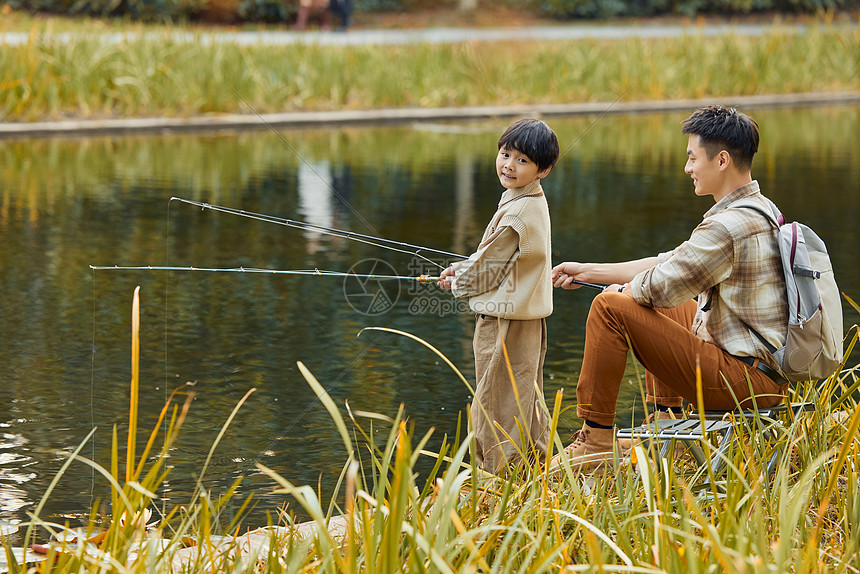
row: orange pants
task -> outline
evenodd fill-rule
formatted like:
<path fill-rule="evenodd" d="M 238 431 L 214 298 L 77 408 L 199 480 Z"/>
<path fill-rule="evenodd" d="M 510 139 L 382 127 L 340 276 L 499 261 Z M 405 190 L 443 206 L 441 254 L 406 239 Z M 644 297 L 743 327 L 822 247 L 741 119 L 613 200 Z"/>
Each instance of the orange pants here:
<path fill-rule="evenodd" d="M 587 319 L 585 349 L 581 373 L 577 385 L 577 413 L 579 417 L 603 425 L 614 425 L 617 398 L 624 373 L 629 349 L 646 370 L 647 401 L 669 407 L 681 405 L 683 398 L 695 405 L 697 400 L 696 377 L 697 364 L 701 369 L 703 405 L 708 410 L 732 410 L 738 406 L 752 406 L 753 398 L 759 407 L 773 406 L 781 401 L 787 384 L 778 384 L 766 375 L 718 347 L 693 335 L 690 328 L 697 308 L 694 300 L 672 309 L 654 309 L 640 305 L 623 293 L 605 292 L 595 296 Z"/>

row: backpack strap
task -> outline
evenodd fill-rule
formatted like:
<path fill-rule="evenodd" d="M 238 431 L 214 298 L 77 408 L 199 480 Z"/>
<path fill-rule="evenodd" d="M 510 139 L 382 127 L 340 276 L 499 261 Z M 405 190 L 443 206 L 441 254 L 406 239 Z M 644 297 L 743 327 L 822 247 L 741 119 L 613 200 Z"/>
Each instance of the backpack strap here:
<path fill-rule="evenodd" d="M 745 208 L 752 209 L 760 213 L 768 219 L 777 229 L 786 223 L 786 219 L 777 206 L 769 199 L 765 197 L 765 201 L 769 204 L 771 211 L 769 212 L 756 203 L 749 201 L 745 198 L 740 199 L 733 202 L 725 208 Z"/>
<path fill-rule="evenodd" d="M 760 213 L 778 229 L 785 224 L 786 219 L 776 205 L 769 199 L 763 196 L 765 200 L 769 205 L 771 212 L 766 211 L 759 204 L 749 201 L 744 198 L 735 201 L 728 205 L 727 208 L 746 208 L 754 210 Z M 771 354 L 776 353 L 778 349 L 771 344 L 756 330 L 740 318 L 739 319 L 748 329 L 765 347 Z"/>
<path fill-rule="evenodd" d="M 701 311 L 704 312 L 710 311 L 713 301 L 714 292 L 716 289 L 716 285 L 708 290 L 708 297 L 704 305 L 702 306 Z"/>
<path fill-rule="evenodd" d="M 768 203 L 773 213 L 769 213 L 759 205 L 744 198 L 734 201 L 725 208 L 747 208 L 752 209 L 760 213 L 764 216 L 778 229 L 786 220 L 774 203 L 766 197 L 762 196 Z M 712 287 L 709 291 L 707 300 L 700 310 L 705 312 L 710 310 L 712 305 L 715 287 Z M 763 340 L 760 334 L 750 327 L 745 322 L 740 321 L 745 325 L 767 346 L 770 347 L 769 343 Z"/>
<path fill-rule="evenodd" d="M 771 354 L 775 354 L 778 349 L 768 342 L 760 333 L 745 322 L 741 319 L 739 319 L 748 329 L 767 349 Z"/>

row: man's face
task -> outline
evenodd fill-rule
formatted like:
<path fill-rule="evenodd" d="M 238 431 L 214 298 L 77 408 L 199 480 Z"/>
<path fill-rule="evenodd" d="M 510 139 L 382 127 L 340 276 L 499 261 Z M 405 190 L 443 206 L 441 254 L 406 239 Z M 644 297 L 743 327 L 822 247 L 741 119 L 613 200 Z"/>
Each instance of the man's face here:
<path fill-rule="evenodd" d="M 536 179 L 545 177 L 548 173 L 549 169 L 539 172 L 537 164 L 532 161 L 528 156 L 514 149 L 504 147 L 499 150 L 496 161 L 497 172 L 501 185 L 507 189 L 511 189 L 525 186 Z"/>
<path fill-rule="evenodd" d="M 720 154 L 716 154 L 712 159 L 708 159 L 706 151 L 700 144 L 698 135 L 692 134 L 688 138 L 687 154 L 688 158 L 685 167 L 685 172 L 693 178 L 695 192 L 697 196 L 713 195 L 721 190 L 722 181 L 720 167 L 721 163 Z"/>

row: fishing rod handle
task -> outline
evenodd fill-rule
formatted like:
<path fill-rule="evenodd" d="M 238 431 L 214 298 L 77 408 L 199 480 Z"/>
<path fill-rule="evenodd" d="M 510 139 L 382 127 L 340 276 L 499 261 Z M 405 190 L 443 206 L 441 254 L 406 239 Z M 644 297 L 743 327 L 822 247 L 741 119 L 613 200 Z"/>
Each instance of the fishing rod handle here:
<path fill-rule="evenodd" d="M 608 286 L 606 285 L 593 283 L 585 282 L 577 280 L 571 280 L 570 282 L 578 285 L 588 287 L 602 291 Z"/>

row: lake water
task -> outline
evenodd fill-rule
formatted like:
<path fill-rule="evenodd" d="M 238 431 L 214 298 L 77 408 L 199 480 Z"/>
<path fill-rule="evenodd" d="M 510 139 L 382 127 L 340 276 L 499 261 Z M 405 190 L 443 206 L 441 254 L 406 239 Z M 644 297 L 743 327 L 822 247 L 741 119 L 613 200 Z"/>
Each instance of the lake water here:
<path fill-rule="evenodd" d="M 254 466 L 260 461 L 296 484 L 318 484 L 328 497 L 345 460 L 345 451 L 330 417 L 299 372 L 297 361 L 307 366 L 339 406 L 394 416 L 400 405 L 419 436 L 435 428 L 431 448 L 454 431 L 470 400 L 468 389 L 438 357 L 415 341 L 381 331 L 358 332 L 370 326 L 404 330 L 439 348 L 471 381 L 473 317 L 435 286 L 406 282 L 367 283 L 330 277 L 159 271 L 92 271 L 90 265 L 153 265 L 325 270 L 410 275 L 439 271 L 416 258 L 352 241 L 201 209 L 169 199 L 174 196 L 364 233 L 463 254 L 472 252 L 501 193 L 494 173 L 495 143 L 507 120 L 468 123 L 318 130 L 192 135 L 0 141 L 0 426 L 0 519 L 21 520 L 33 510 L 69 453 L 97 428 L 81 453 L 109 468 L 112 427 L 125 437 L 129 405 L 131 304 L 134 287 L 141 287 L 141 344 L 140 429 L 148 434 L 169 393 L 179 387 L 196 393 L 188 418 L 169 460 L 174 468 L 159 494 L 169 506 L 187 501 L 214 439 L 243 394 L 255 388 L 214 453 L 203 483 L 217 495 L 241 476 L 236 505 L 253 492 L 258 504 L 248 522 L 253 526 L 288 502 Z M 690 178 L 683 173 L 687 138 L 678 132 L 683 113 L 551 119 L 565 152 L 545 183 L 553 224 L 553 260 L 617 261 L 656 254 L 685 240 L 713 200 L 694 196 Z M 752 173 L 788 217 L 811 224 L 830 246 L 841 290 L 860 298 L 860 232 L 860 106 L 756 110 L 763 143 Z M 550 402 L 562 387 L 571 407 L 582 353 L 585 316 L 595 291 L 555 292 L 555 312 L 548 322 L 549 343 L 544 392 Z M 86 465 L 74 463 L 45 506 L 44 516 L 75 521 L 109 491 Z M 618 420 L 622 424 L 638 417 L 639 385 L 633 363 L 622 389 Z M 562 416 L 561 433 L 568 434 L 580 425 L 572 408 Z M 856 313 L 846 305 L 845 328 L 859 321 Z"/>

